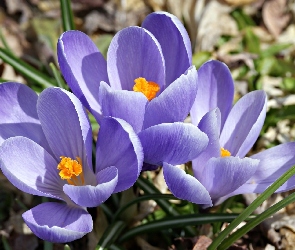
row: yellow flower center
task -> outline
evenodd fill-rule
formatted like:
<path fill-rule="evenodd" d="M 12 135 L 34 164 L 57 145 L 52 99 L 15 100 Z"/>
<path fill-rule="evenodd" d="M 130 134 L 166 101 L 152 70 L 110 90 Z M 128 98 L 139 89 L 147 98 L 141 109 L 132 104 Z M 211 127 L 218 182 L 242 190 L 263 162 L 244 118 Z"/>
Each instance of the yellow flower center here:
<path fill-rule="evenodd" d="M 149 82 L 144 78 L 140 77 L 134 80 L 135 84 L 133 87 L 133 91 L 138 92 L 140 92 L 144 94 L 150 102 L 153 98 L 155 98 L 157 93 L 160 89 L 160 87 L 157 83 L 153 82 Z"/>
<path fill-rule="evenodd" d="M 223 148 L 221 148 L 220 153 L 221 157 L 227 157 L 231 156 L 231 153 L 227 150 Z"/>
<path fill-rule="evenodd" d="M 74 160 L 69 157 L 61 156 L 61 160 L 57 167 L 58 170 L 60 170 L 59 174 L 61 178 L 62 179 L 67 180 L 67 181 L 69 184 L 77 186 L 84 185 L 84 176 L 82 166 L 82 162 L 80 158 L 76 156 L 76 160 Z"/>

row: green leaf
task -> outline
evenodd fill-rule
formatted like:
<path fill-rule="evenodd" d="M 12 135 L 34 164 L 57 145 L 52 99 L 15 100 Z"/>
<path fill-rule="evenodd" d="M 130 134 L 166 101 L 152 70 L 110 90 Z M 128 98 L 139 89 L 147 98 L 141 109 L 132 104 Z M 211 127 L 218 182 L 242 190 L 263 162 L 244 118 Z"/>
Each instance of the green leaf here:
<path fill-rule="evenodd" d="M 201 52 L 198 52 L 194 54 L 193 55 L 192 60 L 192 64 L 196 66 L 197 69 L 204 63 L 210 59 L 211 57 L 211 53 L 209 52 L 203 51 L 199 51 Z"/>
<path fill-rule="evenodd" d="M 233 221 L 218 235 L 208 248 L 208 250 L 216 250 L 217 248 L 228 235 L 242 222 L 246 219 L 247 219 L 249 215 L 255 211 L 258 207 L 259 206 L 282 185 L 290 178 L 295 174 L 295 166 L 293 166 L 281 176 L 257 198 Z M 223 248 L 218 248 L 221 249 L 225 249 Z"/>
<path fill-rule="evenodd" d="M 49 64 L 49 65 L 52 71 L 56 81 L 59 87 L 67 90 L 69 89 L 65 82 L 64 81 L 60 73 L 57 69 L 55 65 L 52 63 Z"/>
<path fill-rule="evenodd" d="M 245 28 L 244 42 L 246 49 L 248 52 L 258 54 L 260 51 L 260 41 L 258 37 L 254 34 L 251 27 L 246 27 L 248 28 Z"/>
<path fill-rule="evenodd" d="M 16 57 L 11 53 L 5 49 L 4 48 L 0 48 L 0 57 L 2 60 L 10 65 L 17 71 L 26 77 L 34 82 L 43 86 L 44 88 L 49 87 L 56 86 L 57 84 L 53 79 L 40 72 L 27 63 Z"/>
<path fill-rule="evenodd" d="M 111 244 L 115 242 L 120 234 L 126 226 L 126 224 L 122 221 L 116 221 L 107 228 L 100 240 L 95 250 L 104 250 L 108 248 Z"/>
<path fill-rule="evenodd" d="M 173 196 L 174 195 L 164 194 L 147 194 L 137 198 L 127 203 L 123 206 L 119 208 L 113 217 L 113 221 L 115 221 L 118 217 L 124 211 L 129 207 L 137 203 L 147 200 L 156 200 L 154 201 L 161 200 L 177 200 L 179 199 Z"/>
<path fill-rule="evenodd" d="M 262 51 L 261 50 L 260 56 L 263 57 L 273 56 L 277 54 L 283 50 L 288 48 L 292 45 L 291 43 L 283 44 L 278 44 L 276 43 L 270 46 L 266 49 Z"/>
<path fill-rule="evenodd" d="M 283 80 L 280 86 L 281 89 L 290 93 L 294 93 L 295 91 L 295 77 L 286 77 L 284 78 L 283 79 Z"/>
<path fill-rule="evenodd" d="M 232 245 L 233 243 L 244 235 L 263 221 L 265 220 L 277 212 L 291 203 L 295 202 L 295 193 L 293 193 L 279 202 L 255 217 L 255 218 L 251 220 L 245 225 L 232 234 L 225 240 L 221 243 L 219 248 L 222 249 L 226 249 Z"/>
<path fill-rule="evenodd" d="M 146 194 L 161 194 L 161 192 L 148 180 L 140 176 L 137 181 L 136 184 L 138 187 L 142 189 L 145 193 Z M 175 210 L 171 203 L 165 200 L 161 199 L 156 201 L 159 207 L 168 215 L 172 216 L 176 216 L 180 214 L 177 210 Z M 195 235 L 195 231 L 194 229 L 190 227 L 187 227 L 183 229 L 192 236 Z"/>
<path fill-rule="evenodd" d="M 53 248 L 53 243 L 52 242 L 44 241 L 44 248 L 42 249 L 47 250 L 52 250 Z"/>
<path fill-rule="evenodd" d="M 288 119 L 292 121 L 295 121 L 295 105 L 287 105 L 289 106 L 284 106 L 278 109 L 272 108 L 268 111 L 265 122 L 264 129 L 262 130 L 264 130 L 270 126 L 276 126 L 277 122 L 284 119 Z"/>
<path fill-rule="evenodd" d="M 273 56 L 268 56 L 270 57 L 264 57 L 255 61 L 257 70 L 261 75 L 280 75 L 281 71 L 280 66 L 277 59 Z"/>
<path fill-rule="evenodd" d="M 235 219 L 239 215 L 235 214 L 191 214 L 189 215 L 180 215 L 167 218 L 155 221 L 142 225 L 132 228 L 122 236 L 119 238 L 118 242 L 120 243 L 141 234 L 158 231 L 167 229 L 176 228 L 183 228 L 187 226 L 192 226 L 205 224 L 217 222 L 221 221 L 224 222 L 229 222 Z"/>
<path fill-rule="evenodd" d="M 108 49 L 112 39 L 113 39 L 113 35 L 108 34 L 104 34 L 99 36 L 98 37 L 98 38 L 94 40 L 94 42 L 98 48 L 105 58 L 106 58 Z"/>
<path fill-rule="evenodd" d="M 239 30 L 241 30 L 249 26 L 255 26 L 255 23 L 252 18 L 244 13 L 242 9 L 235 9 L 231 14 L 234 19 L 236 20 Z"/>
<path fill-rule="evenodd" d="M 69 0 L 60 0 L 61 10 L 62 20 L 63 26 L 63 30 L 66 31 L 71 30 L 75 30 L 75 27 L 73 13 L 71 7 L 71 1 Z"/>

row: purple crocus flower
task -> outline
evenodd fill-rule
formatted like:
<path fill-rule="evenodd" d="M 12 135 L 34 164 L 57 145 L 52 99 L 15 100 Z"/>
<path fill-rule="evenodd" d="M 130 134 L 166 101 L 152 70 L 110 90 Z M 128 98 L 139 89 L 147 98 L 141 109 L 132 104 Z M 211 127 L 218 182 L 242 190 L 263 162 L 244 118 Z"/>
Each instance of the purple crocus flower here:
<path fill-rule="evenodd" d="M 16 83 L 5 83 L 0 85 L 1 101 L 4 105 L 0 107 L 1 123 L 0 138 L 5 139 L 0 148 L 0 166 L 4 174 L 12 184 L 26 193 L 58 199 L 64 202 L 49 202 L 43 203 L 29 210 L 23 214 L 23 219 L 32 231 L 42 239 L 54 242 L 68 242 L 80 238 L 92 230 L 93 226 L 92 218 L 85 207 L 96 207 L 105 201 L 112 193 L 124 190 L 132 186 L 138 177 L 141 170 L 143 154 L 139 140 L 131 126 L 121 119 L 109 118 L 101 119 L 96 151 L 96 168 L 92 169 L 92 131 L 88 116 L 80 101 L 71 93 L 59 88 L 49 88 L 43 91 L 39 96 L 26 86 Z"/>
<path fill-rule="evenodd" d="M 129 27 L 122 30 L 115 35 L 109 47 L 106 61 L 95 45 L 87 35 L 78 31 L 68 31 L 60 36 L 57 47 L 59 64 L 63 75 L 67 83 L 75 94 L 94 115 L 98 121 L 103 117 L 108 116 L 121 118 L 131 124 L 141 141 L 144 152 L 144 168 L 161 165 L 165 162 L 172 164 L 181 164 L 194 158 L 207 146 L 207 136 L 196 127 L 183 123 L 189 112 L 195 99 L 197 91 L 197 72 L 192 63 L 191 45 L 188 34 L 180 21 L 174 16 L 165 12 L 156 12 L 147 16 L 141 27 Z"/>
<path fill-rule="evenodd" d="M 262 192 L 279 177 L 282 173 L 295 164 L 295 143 L 287 143 L 259 153 L 249 157 L 245 157 L 256 141 L 263 125 L 266 114 L 266 94 L 262 91 L 254 91 L 247 94 L 243 97 L 232 107 L 234 92 L 234 84 L 228 67 L 224 64 L 218 61 L 209 61 L 201 66 L 198 72 L 198 81 L 199 87 L 197 96 L 191 111 L 192 122 L 208 135 L 209 141 L 208 147 L 197 157 L 192 162 L 194 177 L 182 173 L 182 177 L 185 182 L 198 183 L 207 189 L 211 197 L 212 203 L 202 203 L 202 200 L 196 202 L 204 205 L 204 207 L 217 204 L 229 197 L 237 194 L 246 193 L 258 193 Z M 175 175 L 168 186 L 175 195 L 180 198 L 192 201 L 191 197 L 186 196 L 182 191 L 183 187 L 180 185 L 173 184 L 172 180 L 177 181 L 180 177 Z M 290 189 L 295 186 L 294 178 L 292 178 L 277 191 L 282 191 Z M 163 171 L 173 167 L 167 165 Z"/>

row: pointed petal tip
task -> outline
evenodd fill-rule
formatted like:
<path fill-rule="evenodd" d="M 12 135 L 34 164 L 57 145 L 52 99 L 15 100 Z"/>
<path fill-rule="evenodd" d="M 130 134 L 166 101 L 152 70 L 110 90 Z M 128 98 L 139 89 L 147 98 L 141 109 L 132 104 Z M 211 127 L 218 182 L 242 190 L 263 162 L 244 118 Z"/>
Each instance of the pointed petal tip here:
<path fill-rule="evenodd" d="M 201 204 L 209 206 L 213 206 L 212 201 L 208 191 L 206 189 L 197 179 L 190 175 L 185 173 L 185 171 L 176 166 L 174 166 L 164 162 L 163 166 L 164 172 L 164 178 L 168 187 L 173 194 L 178 198 L 190 201 L 197 204 Z"/>

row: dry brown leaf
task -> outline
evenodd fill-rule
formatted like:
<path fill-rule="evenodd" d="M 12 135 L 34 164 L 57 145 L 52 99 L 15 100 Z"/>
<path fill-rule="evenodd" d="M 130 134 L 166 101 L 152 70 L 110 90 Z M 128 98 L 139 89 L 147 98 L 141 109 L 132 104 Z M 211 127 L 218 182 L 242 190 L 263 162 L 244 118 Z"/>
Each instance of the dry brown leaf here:
<path fill-rule="evenodd" d="M 198 30 L 196 46 L 196 51 L 204 50 L 208 51 L 212 51 L 218 40 L 220 36 L 224 35 L 237 36 L 238 34 L 238 29 L 236 21 L 231 17 L 229 13 L 231 12 L 233 8 L 229 6 L 222 4 L 215 0 L 213 0 L 207 4 L 201 19 L 198 25 Z"/>
<path fill-rule="evenodd" d="M 288 0 L 267 0 L 263 6 L 262 13 L 263 20 L 265 25 L 271 34 L 275 36 L 276 37 L 285 29 L 291 18 L 291 14 L 290 13 L 286 13 L 286 9 Z"/>
<path fill-rule="evenodd" d="M 201 236 L 197 239 L 196 245 L 195 243 L 193 250 L 206 250 L 208 246 L 212 243 L 212 239 L 211 239 L 206 236 L 203 235 Z"/>

